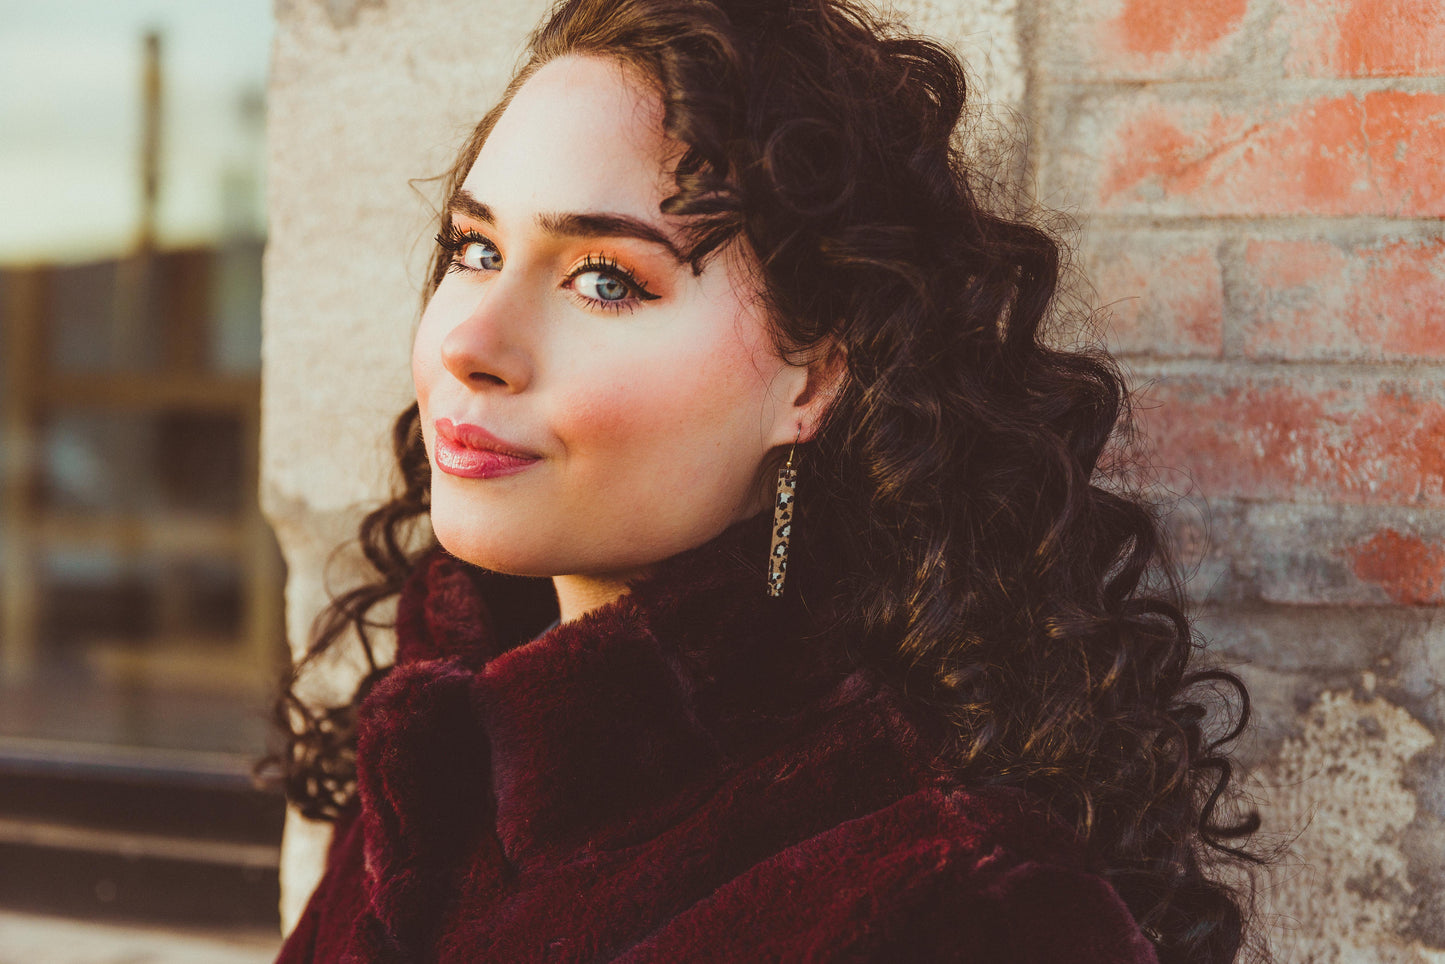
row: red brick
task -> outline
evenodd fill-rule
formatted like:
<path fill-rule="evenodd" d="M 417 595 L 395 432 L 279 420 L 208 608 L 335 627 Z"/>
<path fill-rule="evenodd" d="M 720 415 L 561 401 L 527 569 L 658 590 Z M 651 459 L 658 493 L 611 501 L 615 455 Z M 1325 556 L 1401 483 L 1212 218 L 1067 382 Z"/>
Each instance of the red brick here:
<path fill-rule="evenodd" d="M 1331 4 L 1315 0 L 1286 0 L 1285 12 L 1276 25 L 1289 44 L 1285 68 L 1293 75 L 1332 77 L 1397 76 L 1424 76 L 1445 74 L 1445 5 L 1439 0 L 1337 0 Z"/>
<path fill-rule="evenodd" d="M 1378 360 L 1445 359 L 1445 237 L 1350 246 L 1319 240 L 1255 240 L 1246 244 L 1236 289 L 1245 303 L 1234 305 L 1240 316 L 1240 347 L 1247 357 L 1278 359 Z"/>
<path fill-rule="evenodd" d="M 1441 583 L 1445 576 L 1445 512 L 1412 508 L 1331 504 L 1308 505 L 1210 498 L 1207 513 L 1177 509 L 1165 517 L 1182 562 L 1191 573 L 1190 592 L 1197 601 L 1229 604 L 1251 601 L 1288 605 L 1379 606 L 1394 603 L 1443 603 Z"/>
<path fill-rule="evenodd" d="M 1409 605 L 1434 604 L 1445 602 L 1445 548 L 1424 540 L 1413 534 L 1404 534 L 1388 527 L 1361 543 L 1350 547 L 1347 552 L 1354 574 L 1361 580 L 1379 586 L 1393 602 Z"/>
<path fill-rule="evenodd" d="M 1175 0 L 1124 0 L 1123 9 L 1109 24 L 1124 51 L 1134 54 L 1154 55 L 1185 51 L 1207 51 L 1238 29 L 1247 10 L 1249 0 L 1197 0 L 1191 3 L 1180 3 Z"/>
<path fill-rule="evenodd" d="M 1182 469 L 1190 475 L 1203 496 L 1285 501 L 1445 507 L 1445 394 L 1433 379 L 1364 382 L 1347 378 L 1208 375 L 1202 374 L 1161 376 L 1141 398 L 1139 416 L 1153 449 L 1152 464 L 1164 469 Z"/>
<path fill-rule="evenodd" d="M 1212 238 L 1163 232 L 1147 232 L 1136 234 L 1113 233 L 1089 239 L 1083 259 L 1083 268 L 1099 297 L 1109 349 L 1120 354 L 1143 354 L 1161 358 L 1218 357 L 1222 354 L 1223 291 L 1221 271 Z"/>
<path fill-rule="evenodd" d="M 1191 79 L 1225 79 L 1237 74 L 1239 56 L 1251 38 L 1246 26 L 1253 0 L 1197 0 L 1188 4 L 1169 0 L 1038 0 L 1038 20 L 1043 29 L 1039 65 L 1051 79 L 1069 81 Z"/>
<path fill-rule="evenodd" d="M 1290 102 L 1252 100 L 1223 105 L 1219 100 L 1189 95 L 1167 99 L 1150 94 L 1130 94 L 1081 106 L 1066 137 L 1068 153 L 1077 159 L 1075 168 L 1061 173 L 1065 181 L 1080 178 L 1095 185 L 1094 204 L 1103 212 L 1192 216 L 1280 216 L 1299 215 L 1445 217 L 1445 179 L 1440 176 L 1441 157 L 1445 157 L 1445 94 L 1383 91 L 1358 96 L 1326 97 Z"/>
<path fill-rule="evenodd" d="M 1380 91 L 1365 96 L 1365 135 L 1372 173 L 1383 196 L 1398 199 L 1399 213 L 1406 216 L 1445 216 L 1445 133 L 1445 94 Z"/>
<path fill-rule="evenodd" d="M 1117 76 L 1162 77 L 1196 75 L 1216 62 L 1218 54 L 1239 31 L 1248 8 L 1248 0 L 1197 0 L 1191 3 L 1181 3 L 1176 0 L 1120 0 L 1116 14 L 1099 23 L 1093 32 L 1095 39 L 1088 54 L 1097 72 Z"/>

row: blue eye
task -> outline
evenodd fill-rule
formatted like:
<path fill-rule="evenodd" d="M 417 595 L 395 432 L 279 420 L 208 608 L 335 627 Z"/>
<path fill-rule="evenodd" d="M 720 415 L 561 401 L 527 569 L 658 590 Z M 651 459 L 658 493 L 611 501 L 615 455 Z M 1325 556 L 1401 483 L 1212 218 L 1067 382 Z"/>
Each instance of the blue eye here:
<path fill-rule="evenodd" d="M 501 269 L 501 254 L 491 242 L 484 240 L 467 240 L 454 252 L 453 259 L 455 263 L 467 269 L 479 271 L 496 271 Z"/>
<path fill-rule="evenodd" d="M 613 259 L 597 255 L 591 255 L 567 278 L 567 285 L 586 306 L 611 310 L 624 308 L 633 309 L 639 302 L 656 300 L 659 296 L 648 291 L 646 286 Z"/>
<path fill-rule="evenodd" d="M 436 236 L 437 244 L 449 254 L 448 271 L 499 271 L 502 265 L 501 254 L 494 243 L 473 230 L 463 230 L 454 224 L 448 224 L 443 232 Z"/>
<path fill-rule="evenodd" d="M 574 287 L 578 294 L 584 297 L 604 302 L 615 302 L 625 300 L 631 291 L 625 281 L 601 271 L 587 270 L 573 277 Z"/>

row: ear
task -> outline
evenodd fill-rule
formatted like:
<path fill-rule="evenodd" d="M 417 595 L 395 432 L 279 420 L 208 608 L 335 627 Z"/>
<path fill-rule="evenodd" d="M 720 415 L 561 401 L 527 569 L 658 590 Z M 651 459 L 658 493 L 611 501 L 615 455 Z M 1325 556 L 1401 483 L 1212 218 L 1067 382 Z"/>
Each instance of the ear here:
<path fill-rule="evenodd" d="M 779 437 L 774 441 L 774 445 L 791 445 L 795 440 L 808 441 L 816 435 L 822 421 L 843 383 L 847 371 L 846 351 L 829 341 L 791 358 L 795 366 L 787 383 L 789 395 L 785 400 L 786 409 L 779 413 L 778 426 Z"/>

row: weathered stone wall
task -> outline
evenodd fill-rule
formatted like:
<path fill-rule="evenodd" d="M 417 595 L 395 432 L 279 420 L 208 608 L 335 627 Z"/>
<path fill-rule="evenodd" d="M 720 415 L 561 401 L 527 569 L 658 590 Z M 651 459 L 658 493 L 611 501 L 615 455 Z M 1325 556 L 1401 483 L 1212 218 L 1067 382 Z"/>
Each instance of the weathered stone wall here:
<path fill-rule="evenodd" d="M 1272 941 L 1284 961 L 1445 962 L 1445 617 L 1445 319 L 1445 180 L 1445 5 L 1427 0 L 916 0 L 895 6 L 917 29 L 949 40 L 965 55 L 985 92 L 1002 105 L 1000 131 L 1028 131 L 1024 161 L 1044 202 L 1073 212 L 1084 225 L 1080 262 L 1110 311 L 1106 335 L 1146 389 L 1142 412 L 1164 483 L 1185 494 L 1174 524 L 1192 566 L 1202 632 L 1240 666 L 1253 688 L 1260 720 L 1248 750 L 1268 827 L 1299 836 L 1264 900 Z M 386 426 L 410 400 L 407 360 L 436 185 L 410 182 L 442 171 L 465 133 L 497 96 L 543 0 L 280 0 L 270 99 L 270 245 L 266 260 L 264 498 L 290 564 L 289 634 L 298 648 L 323 600 L 328 557 L 387 484 Z M 326 831 L 292 821 L 284 875 L 286 921 L 293 920 L 316 875 Z M 330 582 L 344 585 L 352 565 L 344 555 L 330 562 Z"/>
<path fill-rule="evenodd" d="M 1044 199 L 1075 210 L 1085 224 L 1082 263 L 1112 313 L 1110 339 L 1144 387 L 1143 420 L 1164 482 L 1184 497 L 1174 523 L 1190 562 L 1202 633 L 1233 659 L 1254 690 L 1259 722 L 1248 750 L 1268 827 L 1298 837 L 1265 902 L 1280 957 L 1297 961 L 1420 962 L 1445 960 L 1445 571 L 1445 186 L 1445 4 L 1432 0 L 1035 0 L 1026 4 L 1033 162 Z"/>

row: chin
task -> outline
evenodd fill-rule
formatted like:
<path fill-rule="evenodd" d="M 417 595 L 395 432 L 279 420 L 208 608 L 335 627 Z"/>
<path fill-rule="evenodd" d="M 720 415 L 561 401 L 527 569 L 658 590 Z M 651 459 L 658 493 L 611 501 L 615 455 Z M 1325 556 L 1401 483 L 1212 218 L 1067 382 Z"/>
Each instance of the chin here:
<path fill-rule="evenodd" d="M 515 518 L 509 513 L 467 505 L 434 490 L 431 511 L 432 530 L 439 544 L 451 554 L 470 564 L 493 571 L 512 575 L 549 577 L 555 574 L 539 550 L 538 537 L 546 538 L 533 520 Z"/>
<path fill-rule="evenodd" d="M 491 571 L 510 575 L 544 577 L 555 575 L 545 561 L 526 551 L 527 547 L 502 544 L 497 540 L 484 537 L 480 538 L 475 531 L 457 532 L 434 524 L 433 527 L 438 543 L 452 555 L 468 563 Z"/>

